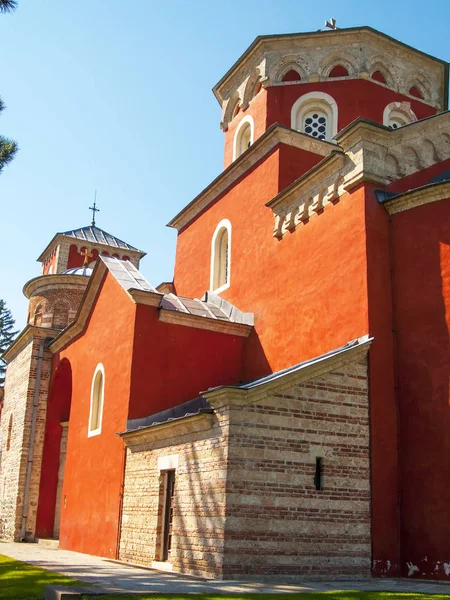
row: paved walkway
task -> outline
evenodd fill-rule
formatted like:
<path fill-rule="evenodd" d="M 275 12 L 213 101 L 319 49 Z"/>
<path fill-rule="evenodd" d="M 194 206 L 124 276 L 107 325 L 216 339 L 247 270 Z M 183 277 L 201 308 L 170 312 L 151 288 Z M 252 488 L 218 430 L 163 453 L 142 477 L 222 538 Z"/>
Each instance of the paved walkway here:
<path fill-rule="evenodd" d="M 421 580 L 391 579 L 373 579 L 361 581 L 292 582 L 282 583 L 260 583 L 241 581 L 220 581 L 196 578 L 148 569 L 130 566 L 93 556 L 52 548 L 37 544 L 15 543 L 0 542 L 0 554 L 76 578 L 86 583 L 98 585 L 110 591 L 177 593 L 243 593 L 247 592 L 274 593 L 285 593 L 317 591 L 348 590 L 414 592 L 450 594 L 450 584 L 432 582 Z"/>

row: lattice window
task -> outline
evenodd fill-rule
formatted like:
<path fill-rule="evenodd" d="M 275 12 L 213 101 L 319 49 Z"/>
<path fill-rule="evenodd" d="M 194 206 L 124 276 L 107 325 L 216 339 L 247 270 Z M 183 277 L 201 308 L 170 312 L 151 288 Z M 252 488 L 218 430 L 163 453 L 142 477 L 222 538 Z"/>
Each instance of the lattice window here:
<path fill-rule="evenodd" d="M 303 123 L 303 132 L 316 138 L 322 140 L 327 140 L 327 133 L 328 119 L 327 114 L 323 111 L 319 109 L 309 110 L 304 116 Z"/>

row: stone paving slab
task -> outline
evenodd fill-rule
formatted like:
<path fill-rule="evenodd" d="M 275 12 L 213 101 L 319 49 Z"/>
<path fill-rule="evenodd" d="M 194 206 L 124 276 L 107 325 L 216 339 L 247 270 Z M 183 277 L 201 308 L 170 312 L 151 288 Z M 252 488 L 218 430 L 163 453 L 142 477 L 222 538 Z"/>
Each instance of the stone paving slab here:
<path fill-rule="evenodd" d="M 110 592 L 136 592 L 185 594 L 190 593 L 294 593 L 312 591 L 352 590 L 371 591 L 387 591 L 450 594 L 450 583 L 421 580 L 395 579 L 372 579 L 353 581 L 314 581 L 259 582 L 239 580 L 235 581 L 222 581 L 197 578 L 144 568 L 130 566 L 98 557 L 60 549 L 50 548 L 40 544 L 0 542 L 0 554 L 66 575 L 87 583 L 99 586 Z"/>

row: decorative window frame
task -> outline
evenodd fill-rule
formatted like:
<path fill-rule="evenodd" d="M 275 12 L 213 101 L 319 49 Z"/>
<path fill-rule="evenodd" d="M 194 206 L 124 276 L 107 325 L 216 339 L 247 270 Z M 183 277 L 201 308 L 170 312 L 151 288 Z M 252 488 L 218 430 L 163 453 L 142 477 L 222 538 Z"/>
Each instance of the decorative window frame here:
<path fill-rule="evenodd" d="M 332 138 L 337 134 L 338 129 L 338 107 L 336 102 L 333 97 L 326 93 L 318 91 L 310 92 L 299 97 L 293 105 L 291 111 L 291 128 L 297 131 L 303 132 L 302 124 L 305 114 L 315 108 L 325 110 L 328 119 L 327 128 L 327 136 L 326 141 L 333 142 Z M 300 124 L 300 130 L 298 127 Z"/>
<path fill-rule="evenodd" d="M 397 115 L 405 120 L 407 125 L 412 122 L 417 121 L 417 117 L 411 107 L 411 104 L 408 102 L 390 102 L 385 108 L 383 112 L 383 125 L 389 128 L 389 122 L 393 114 L 397 114 Z"/>
<path fill-rule="evenodd" d="M 91 387 L 90 404 L 90 409 L 88 427 L 88 437 L 92 437 L 100 434 L 102 429 L 102 425 L 104 402 L 105 376 L 105 372 L 104 367 L 102 363 L 98 363 L 93 375 Z M 99 412 L 99 426 L 95 429 L 91 429 L 92 419 L 93 413 L 94 397 L 95 383 L 98 372 L 101 372 L 102 376 L 102 382 L 100 403 Z"/>
<path fill-rule="evenodd" d="M 214 232 L 211 243 L 211 253 L 210 276 L 210 290 L 217 294 L 229 288 L 230 287 L 231 261 L 231 251 L 232 227 L 230 221 L 227 219 L 222 219 L 218 224 Z M 215 254 L 217 254 L 217 238 L 223 229 L 227 229 L 228 241 L 228 257 L 226 279 L 226 283 L 215 289 L 214 284 L 215 274 L 218 262 L 221 258 Z"/>
<path fill-rule="evenodd" d="M 238 154 L 238 150 L 240 143 L 243 131 L 248 123 L 250 126 L 250 143 L 253 144 L 254 142 L 254 122 L 252 116 L 248 115 L 241 120 L 237 128 L 234 136 L 233 145 L 233 161 L 244 153 Z"/>

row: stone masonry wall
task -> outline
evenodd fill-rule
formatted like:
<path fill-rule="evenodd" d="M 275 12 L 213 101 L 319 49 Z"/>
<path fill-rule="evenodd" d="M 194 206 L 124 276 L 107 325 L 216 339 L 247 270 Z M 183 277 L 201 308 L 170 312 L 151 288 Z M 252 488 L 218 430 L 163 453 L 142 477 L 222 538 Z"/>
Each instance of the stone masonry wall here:
<path fill-rule="evenodd" d="M 365 362 L 348 364 L 343 368 L 243 407 L 233 407 L 230 414 L 229 457 L 224 573 L 224 578 L 239 577 L 289 576 L 345 578 L 369 576 L 371 557 L 370 522 L 369 441 L 367 367 Z M 323 458 L 323 490 L 316 490 L 314 483 L 316 457 Z"/>
<path fill-rule="evenodd" d="M 33 406 L 40 344 L 47 332 L 43 332 L 32 340 L 8 363 L 5 390 L 5 395 L 0 426 L 1 430 L 0 495 L 0 539 L 19 541 L 21 534 L 21 530 L 28 456 L 32 424 Z M 35 527 L 41 469 L 41 463 L 45 431 L 47 399 L 51 365 L 51 354 L 44 349 L 37 405 L 37 411 L 34 446 L 30 475 L 30 480 L 25 533 L 25 540 L 34 540 Z"/>
<path fill-rule="evenodd" d="M 218 413 L 214 418 L 214 424 L 199 432 L 180 434 L 174 427 L 172 440 L 143 440 L 127 450 L 121 535 L 119 556 L 120 560 L 150 566 L 152 562 L 161 560 L 161 545 L 163 498 L 163 475 L 158 466 L 158 457 L 178 455 L 175 481 L 172 549 L 169 561 L 174 570 L 207 577 L 221 577 L 224 540 L 226 468 L 227 454 L 227 417 Z"/>

